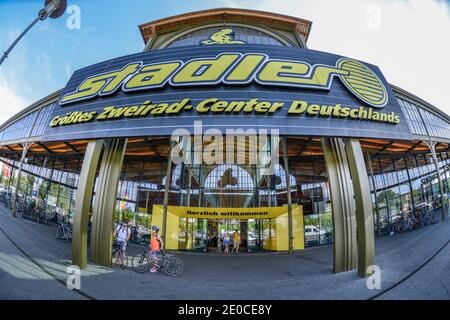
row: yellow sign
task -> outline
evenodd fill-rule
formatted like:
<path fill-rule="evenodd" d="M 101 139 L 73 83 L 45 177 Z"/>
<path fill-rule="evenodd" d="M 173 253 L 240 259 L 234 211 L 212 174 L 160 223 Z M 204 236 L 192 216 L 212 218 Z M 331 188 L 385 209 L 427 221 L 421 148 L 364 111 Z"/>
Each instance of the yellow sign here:
<path fill-rule="evenodd" d="M 288 212 L 287 206 L 277 207 L 242 208 L 217 208 L 195 207 L 173 206 L 168 206 L 167 211 L 179 217 L 184 218 L 216 219 L 271 219 L 282 215 Z M 154 205 L 154 207 L 160 207 L 162 208 L 162 205 Z"/>
<path fill-rule="evenodd" d="M 289 242 L 289 227 L 288 210 L 287 206 L 277 207 L 247 208 L 212 208 L 194 207 L 168 206 L 167 211 L 166 230 L 161 230 L 160 234 L 165 237 L 165 245 L 167 249 L 180 250 L 191 250 L 195 236 L 189 228 L 184 227 L 179 223 L 182 219 L 186 220 L 186 224 L 190 223 L 188 218 L 201 219 L 270 219 L 268 225 L 267 234 L 263 237 L 262 242 L 263 248 L 267 250 L 284 251 L 288 250 Z M 304 249 L 304 236 L 303 211 L 301 205 L 292 205 L 292 231 L 293 239 L 292 243 L 294 251 Z M 163 226 L 163 205 L 153 205 L 152 214 L 152 225 Z"/>
<path fill-rule="evenodd" d="M 379 109 L 387 104 L 388 96 L 386 88 L 381 80 L 371 69 L 361 62 L 352 59 L 342 58 L 336 61 L 335 65 L 316 64 L 312 65 L 304 61 L 296 60 L 270 59 L 265 53 L 245 53 L 247 54 L 225 52 L 213 57 L 189 60 L 185 62 L 178 60 L 155 63 L 147 65 L 140 61 L 133 61 L 122 68 L 91 76 L 83 80 L 76 90 L 65 94 L 58 104 L 63 105 L 99 96 L 105 96 L 113 94 L 119 89 L 125 92 L 132 92 L 164 87 L 167 83 L 173 87 L 182 87 L 224 84 L 237 84 L 246 85 L 253 82 L 266 86 L 286 86 L 290 87 L 329 90 L 335 78 L 339 78 L 346 88 L 364 102 Z M 228 28 L 214 35 L 214 41 L 229 41 Z M 89 118 L 91 114 L 87 113 L 82 117 Z"/>
<path fill-rule="evenodd" d="M 273 114 L 282 109 L 286 102 L 260 100 L 256 98 L 241 101 L 237 100 L 227 101 L 216 98 L 209 98 L 199 101 L 196 105 L 192 105 L 190 97 L 173 103 L 154 103 L 150 100 L 145 101 L 142 105 L 108 106 L 104 108 L 99 114 L 97 111 L 76 111 L 70 112 L 64 115 L 59 115 L 53 118 L 50 123 L 51 127 L 65 126 L 70 125 L 90 122 L 94 120 L 99 121 L 127 118 L 140 118 L 148 116 L 156 117 L 160 116 L 180 114 L 184 112 L 189 112 L 194 109 L 199 113 L 204 114 L 228 114 L 235 115 L 240 113 L 247 114 L 251 113 L 260 114 Z M 324 117 L 333 117 L 341 119 L 354 119 L 365 120 L 397 124 L 400 122 L 400 116 L 392 112 L 388 113 L 375 111 L 373 108 L 368 108 L 361 106 L 357 108 L 353 108 L 339 104 L 327 105 L 312 104 L 307 101 L 301 100 L 294 100 L 289 104 L 288 115 L 302 115 Z"/>
<path fill-rule="evenodd" d="M 234 31 L 231 29 L 223 29 L 223 30 L 213 33 L 208 40 L 204 40 L 200 43 L 206 45 L 217 44 L 245 44 L 245 41 L 233 40 L 234 36 Z"/>

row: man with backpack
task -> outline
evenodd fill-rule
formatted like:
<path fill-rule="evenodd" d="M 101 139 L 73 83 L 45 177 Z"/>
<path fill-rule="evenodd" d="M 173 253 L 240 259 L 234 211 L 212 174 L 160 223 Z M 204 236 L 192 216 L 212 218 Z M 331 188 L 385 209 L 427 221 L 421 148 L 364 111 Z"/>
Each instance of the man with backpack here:
<path fill-rule="evenodd" d="M 117 254 L 116 264 L 118 264 L 119 259 L 123 259 L 124 258 L 126 249 L 128 240 L 129 240 L 131 233 L 131 231 L 128 225 L 128 221 L 125 220 L 123 223 L 117 225 L 114 231 L 114 236 L 117 236 L 117 242 L 120 249 L 119 250 Z"/>

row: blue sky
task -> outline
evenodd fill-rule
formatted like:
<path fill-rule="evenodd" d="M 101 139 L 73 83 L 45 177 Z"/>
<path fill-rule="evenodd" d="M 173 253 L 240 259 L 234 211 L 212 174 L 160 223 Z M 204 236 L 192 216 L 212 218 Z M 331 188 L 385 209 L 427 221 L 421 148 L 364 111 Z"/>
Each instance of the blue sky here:
<path fill-rule="evenodd" d="M 0 67 L 0 86 L 6 87 L 13 95 L 6 98 L 19 105 L 13 109 L 18 110 L 50 93 L 63 87 L 74 70 L 100 61 L 119 56 L 142 51 L 144 44 L 137 25 L 150 21 L 172 15 L 194 10 L 199 10 L 211 7 L 217 7 L 217 3 L 213 1 L 206 3 L 199 1 L 177 1 L 171 0 L 153 1 L 80 0 L 76 1 L 68 0 L 69 5 L 79 5 L 81 16 L 81 28 L 69 30 L 66 26 L 66 22 L 71 15 L 67 13 L 58 19 L 48 19 L 37 24 L 14 49 L 7 60 Z M 0 0 L 0 51 L 4 51 L 18 34 L 32 21 L 42 7 L 44 0 Z M 14 113 L 9 105 L 8 110 L 0 108 L 0 123 Z"/>
<path fill-rule="evenodd" d="M 389 81 L 411 91 L 450 113 L 450 102 L 447 75 L 450 71 L 450 18 L 449 1 L 417 0 L 349 0 L 345 1 L 319 0 L 247 0 L 183 1 L 167 0 L 163 1 L 137 0 L 120 1 L 116 0 L 68 0 L 69 5 L 78 5 L 81 15 L 81 28 L 71 30 L 65 25 L 71 16 L 68 12 L 57 20 L 49 19 L 38 23 L 16 47 L 0 68 L 0 123 L 31 103 L 63 87 L 74 70 L 107 59 L 141 51 L 144 46 L 138 27 L 142 23 L 186 12 L 217 7 L 242 7 L 277 12 L 305 18 L 314 21 L 309 42 L 309 48 L 346 55 L 378 65 Z M 4 51 L 15 38 L 37 14 L 44 0 L 0 0 L 0 51 Z M 410 66 L 423 58 L 431 66 L 420 75 Z"/>

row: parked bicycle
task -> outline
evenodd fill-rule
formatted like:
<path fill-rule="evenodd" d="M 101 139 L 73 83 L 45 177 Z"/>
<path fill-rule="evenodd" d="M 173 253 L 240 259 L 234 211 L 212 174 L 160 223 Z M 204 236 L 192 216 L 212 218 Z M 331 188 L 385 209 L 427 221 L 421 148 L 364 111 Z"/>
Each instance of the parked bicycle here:
<path fill-rule="evenodd" d="M 134 271 L 140 273 L 144 273 L 150 269 L 148 268 L 155 266 L 158 270 L 163 269 L 166 274 L 170 276 L 174 277 L 178 276 L 182 274 L 184 270 L 183 262 L 179 258 L 166 254 L 162 249 L 158 254 L 156 259 L 151 255 L 151 251 L 146 246 L 145 252 L 141 255 L 133 257 L 132 262 L 132 267 Z"/>
<path fill-rule="evenodd" d="M 129 240 L 129 242 L 136 244 L 143 245 L 144 245 L 148 242 L 150 238 L 150 234 L 144 234 L 138 231 L 138 230 L 136 227 L 132 226 L 131 229 L 131 236 Z"/>
<path fill-rule="evenodd" d="M 9 190 L 5 190 L 1 192 L 0 196 L 0 200 L 4 205 L 7 208 L 12 209 L 12 192 Z"/>
<path fill-rule="evenodd" d="M 59 239 L 64 240 L 67 242 L 72 242 L 72 225 L 68 223 L 64 223 L 63 221 L 58 227 L 56 233 L 56 238 Z"/>
<path fill-rule="evenodd" d="M 390 234 L 403 232 L 407 231 L 411 231 L 438 222 L 434 218 L 432 211 L 425 209 L 416 209 L 415 213 L 411 211 L 402 213 L 401 215 L 396 218 L 391 222 L 389 230 L 390 230 Z"/>

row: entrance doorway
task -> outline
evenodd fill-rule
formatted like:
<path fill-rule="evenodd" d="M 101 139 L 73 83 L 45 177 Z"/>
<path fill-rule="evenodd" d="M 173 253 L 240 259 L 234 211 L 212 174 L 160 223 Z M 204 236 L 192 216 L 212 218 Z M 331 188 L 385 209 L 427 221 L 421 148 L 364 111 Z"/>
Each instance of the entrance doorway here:
<path fill-rule="evenodd" d="M 240 245 L 239 250 L 242 252 L 249 252 L 262 249 L 263 240 L 262 237 L 263 234 L 262 229 L 263 224 L 261 219 L 250 219 L 246 220 L 234 219 L 224 219 L 220 220 L 208 220 L 208 247 L 209 251 L 216 251 L 218 238 L 223 239 L 226 234 L 231 238 L 234 232 L 237 231 L 240 236 Z"/>

